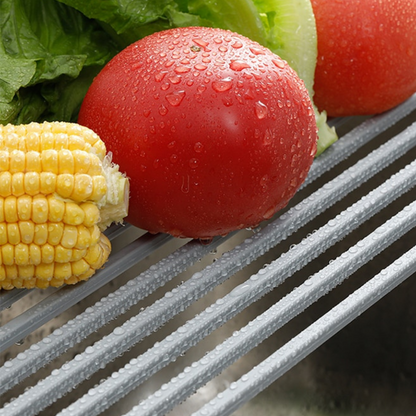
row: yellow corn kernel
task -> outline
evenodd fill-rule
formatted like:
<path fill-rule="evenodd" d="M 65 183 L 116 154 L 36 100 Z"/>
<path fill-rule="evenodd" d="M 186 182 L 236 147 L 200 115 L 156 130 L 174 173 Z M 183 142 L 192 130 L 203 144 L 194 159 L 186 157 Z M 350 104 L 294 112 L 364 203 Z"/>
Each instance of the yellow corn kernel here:
<path fill-rule="evenodd" d="M 46 197 L 42 195 L 38 195 L 34 197 L 33 196 L 32 205 L 32 221 L 37 224 L 42 224 L 47 222 L 49 213 L 49 208 L 48 201 Z"/>
<path fill-rule="evenodd" d="M 23 284 L 26 289 L 32 289 L 36 287 L 36 279 L 34 277 L 30 277 L 32 278 L 25 279 Z"/>
<path fill-rule="evenodd" d="M 18 274 L 24 281 L 23 285 L 24 285 L 25 288 L 27 283 L 24 280 L 33 279 L 34 273 L 35 273 L 35 269 L 34 265 L 29 264 L 25 264 L 25 265 L 18 266 Z"/>
<path fill-rule="evenodd" d="M 15 264 L 19 266 L 23 266 L 28 264 L 29 262 L 29 247 L 25 244 L 20 243 L 15 246 Z"/>
<path fill-rule="evenodd" d="M 54 222 L 60 222 L 63 220 L 65 212 L 65 202 L 53 196 L 49 196 L 48 198 L 49 214 L 49 221 Z"/>
<path fill-rule="evenodd" d="M 33 151 L 37 152 L 39 153 L 41 149 L 40 144 L 40 135 L 38 131 L 27 131 L 26 136 L 26 148 L 28 152 Z"/>
<path fill-rule="evenodd" d="M 83 201 L 90 199 L 97 200 L 91 197 L 93 193 L 93 179 L 90 175 L 84 174 L 76 174 L 74 180 L 74 189 L 72 194 L 71 199 L 78 202 Z M 105 187 L 106 191 L 107 189 L 106 185 Z M 105 183 L 105 177 L 104 180 Z M 102 195 L 103 196 L 106 194 Z"/>
<path fill-rule="evenodd" d="M 20 172 L 24 172 L 26 169 L 26 155 L 24 151 L 20 150 L 14 150 L 10 152 L 10 158 L 9 162 L 10 164 L 9 171 L 12 173 Z"/>
<path fill-rule="evenodd" d="M 54 137 L 55 137 L 53 133 L 52 132 L 44 131 L 41 135 L 41 147 L 42 151 L 54 149 L 55 142 Z"/>
<path fill-rule="evenodd" d="M 35 244 L 30 244 L 29 247 L 29 256 L 32 264 L 37 265 L 38 265 L 41 263 L 42 257 L 41 249 L 39 245 Z"/>
<path fill-rule="evenodd" d="M 91 267 L 89 267 L 91 268 L 82 274 L 78 276 L 77 276 L 80 281 L 87 280 L 94 274 L 96 270 Z"/>
<path fill-rule="evenodd" d="M 73 150 L 74 164 L 74 168 L 76 173 L 82 173 L 86 174 L 89 173 L 90 168 L 91 164 L 91 158 L 90 154 L 82 150 Z M 0 160 L 0 168 L 1 166 L 1 158 Z M 6 170 L 8 169 L 3 169 Z"/>
<path fill-rule="evenodd" d="M 34 236 L 35 224 L 31 221 L 19 221 L 18 225 L 19 225 L 20 236 L 22 243 L 29 244 L 33 242 Z"/>
<path fill-rule="evenodd" d="M 91 237 L 91 241 L 90 246 L 97 244 L 102 236 L 101 232 L 98 226 L 97 225 L 93 225 L 95 226 L 89 228 L 89 230 Z"/>
<path fill-rule="evenodd" d="M 57 175 L 59 172 L 58 152 L 51 148 L 47 150 L 43 150 L 41 154 L 42 170 L 44 172 L 49 172 L 53 173 Z"/>
<path fill-rule="evenodd" d="M 17 215 L 19 220 L 24 220 L 22 221 L 30 220 L 32 215 L 32 197 L 28 195 L 23 195 L 17 198 Z"/>
<path fill-rule="evenodd" d="M 73 152 L 75 151 L 84 150 L 85 148 L 85 142 L 83 138 L 77 135 L 73 134 L 72 134 L 68 136 L 68 141 L 67 148 Z"/>
<path fill-rule="evenodd" d="M 54 277 L 53 279 L 55 279 L 59 281 L 61 286 L 65 279 L 68 279 L 72 274 L 72 268 L 70 263 L 58 263 L 60 264 L 55 264 Z"/>
<path fill-rule="evenodd" d="M 35 224 L 34 233 L 34 237 L 33 242 L 38 245 L 40 246 L 44 245 L 47 241 L 48 233 L 47 228 L 47 224 Z"/>
<path fill-rule="evenodd" d="M 55 251 L 54 246 L 53 246 L 49 244 L 45 244 L 41 246 L 41 249 L 42 263 L 49 264 L 54 262 L 55 255 Z"/>
<path fill-rule="evenodd" d="M 5 265 L 4 267 L 0 261 L 0 277 L 1 287 L 4 287 L 3 284 L 7 276 L 6 275 Z M 11 289 L 13 287 L 12 285 Z"/>
<path fill-rule="evenodd" d="M 12 193 L 12 174 L 8 171 L 6 172 L 0 172 L 0 196 L 2 197 L 6 197 L 11 195 Z"/>
<path fill-rule="evenodd" d="M 66 202 L 65 207 L 65 213 L 63 218 L 63 222 L 66 224 L 71 225 L 79 225 L 83 223 L 85 218 L 85 213 L 83 209 L 77 204 L 73 202 Z"/>
<path fill-rule="evenodd" d="M 91 154 L 90 157 L 90 168 L 88 172 L 91 176 L 100 175 L 104 174 L 103 173 L 102 161 L 101 160 L 97 155 Z"/>
<path fill-rule="evenodd" d="M 66 198 L 70 198 L 74 188 L 74 176 L 70 174 L 61 174 L 57 176 L 57 180 L 56 191 L 61 197 Z"/>
<path fill-rule="evenodd" d="M 60 132 L 55 134 L 55 149 L 59 150 L 62 149 L 68 149 L 68 135 L 65 133 Z"/>
<path fill-rule="evenodd" d="M 24 283 L 24 279 L 22 278 L 18 275 L 18 277 L 13 279 L 12 282 L 13 286 L 16 288 L 23 288 Z M 17 275 L 19 272 L 20 271 L 17 271 Z"/>
<path fill-rule="evenodd" d="M 9 223 L 13 223 L 18 221 L 17 208 L 17 198 L 14 196 L 8 196 L 4 201 L 4 211 L 5 221 Z"/>
<path fill-rule="evenodd" d="M 14 246 L 10 244 L 5 244 L 1 246 L 1 250 L 2 264 L 6 265 L 13 265 L 14 263 Z"/>
<path fill-rule="evenodd" d="M 0 224 L 0 245 L 3 245 L 7 243 L 7 237 L 8 239 L 7 232 L 7 224 L 3 222 L 1 223 Z"/>
<path fill-rule="evenodd" d="M 61 245 L 57 245 L 54 249 L 54 253 L 55 257 L 54 256 L 54 261 L 58 263 L 68 263 L 71 261 L 72 257 L 72 249 L 65 248 Z"/>
<path fill-rule="evenodd" d="M 45 195 L 51 194 L 55 192 L 56 188 L 57 179 L 57 175 L 55 173 L 49 172 L 41 172 L 40 175 L 40 192 Z"/>
<path fill-rule="evenodd" d="M 59 173 L 62 174 L 68 174 L 72 175 L 75 173 L 74 170 L 74 159 L 71 151 L 67 149 L 60 149 L 58 153 Z"/>
<path fill-rule="evenodd" d="M 72 275 L 68 278 L 64 280 L 65 284 L 70 285 L 72 285 L 78 283 L 80 280 L 78 276 Z"/>
<path fill-rule="evenodd" d="M 107 191 L 107 184 L 106 180 L 103 176 L 99 176 L 97 175 L 92 177 L 93 183 L 93 191 L 91 196 L 91 200 L 95 201 L 99 201 L 102 197 L 106 195 Z"/>
<path fill-rule="evenodd" d="M 5 268 L 7 277 L 9 280 L 13 280 L 18 278 L 18 269 L 16 265 L 6 265 Z"/>
<path fill-rule="evenodd" d="M 4 198 L 2 197 L 0 197 L 0 222 L 1 222 L 5 221 L 4 208 Z"/>
<path fill-rule="evenodd" d="M 36 280 L 36 287 L 40 289 L 45 289 L 49 287 L 50 285 L 49 281 L 53 278 L 50 276 L 52 273 L 54 273 L 49 270 L 47 270 L 46 266 L 51 266 L 49 265 L 45 265 L 45 268 L 40 271 L 39 270 L 39 274 L 44 276 L 46 277 L 38 278 Z M 37 270 L 40 266 L 37 266 L 36 269 Z"/>
<path fill-rule="evenodd" d="M 24 194 L 25 193 L 24 182 L 25 177 L 24 173 L 20 172 L 12 174 L 12 181 L 11 185 L 12 189 L 12 195 L 16 196 L 20 196 Z"/>
<path fill-rule="evenodd" d="M 84 258 L 85 261 L 95 269 L 99 268 L 103 264 L 102 261 L 103 251 L 100 245 L 99 244 L 95 244 L 95 245 L 89 248 L 85 257 Z"/>
<path fill-rule="evenodd" d="M 21 242 L 20 233 L 18 223 L 7 223 L 7 238 L 9 243 L 15 245 Z"/>
<path fill-rule="evenodd" d="M 64 226 L 62 222 L 57 222 L 59 223 L 49 223 L 48 226 L 48 243 L 55 246 L 59 244 L 62 238 L 64 229 Z"/>
<path fill-rule="evenodd" d="M 72 248 L 72 253 L 71 262 L 74 262 L 80 260 L 84 258 L 87 252 L 87 249 L 78 249 L 74 248 L 73 250 Z"/>
<path fill-rule="evenodd" d="M 78 276 L 84 273 L 89 270 L 90 266 L 84 259 L 83 259 L 70 263 L 72 267 L 72 273 L 74 276 Z"/>
<path fill-rule="evenodd" d="M 9 162 L 9 153 L 8 151 L 0 150 L 0 172 L 9 171 L 10 167 Z"/>
<path fill-rule="evenodd" d="M 9 151 L 18 150 L 19 148 L 19 138 L 17 134 L 13 131 L 6 131 L 6 133 L 4 137 L 4 147 L 6 147 Z"/>
<path fill-rule="evenodd" d="M 91 244 L 91 237 L 89 229 L 84 225 L 80 225 L 78 226 L 77 227 L 77 242 L 75 246 L 76 249 L 84 249 L 88 248 Z"/>
<path fill-rule="evenodd" d="M 65 225 L 63 235 L 61 241 L 61 245 L 66 248 L 74 248 L 76 244 L 77 240 L 77 227 L 72 225 Z"/>
<path fill-rule="evenodd" d="M 39 193 L 40 189 L 40 174 L 37 172 L 29 172 L 24 175 L 24 192 L 29 195 L 33 196 Z M 14 195 L 18 195 L 14 192 L 13 191 Z M 13 177 L 17 175 L 16 173 Z"/>
<path fill-rule="evenodd" d="M 87 227 L 91 227 L 98 223 L 100 220 L 100 212 L 98 208 L 95 204 L 88 202 L 80 204 L 80 206 L 84 212 L 85 213 L 84 222 L 83 224 Z"/>
<path fill-rule="evenodd" d="M 42 169 L 42 165 L 41 161 L 40 152 L 31 150 L 26 153 L 26 172 L 35 172 L 40 173 Z"/>

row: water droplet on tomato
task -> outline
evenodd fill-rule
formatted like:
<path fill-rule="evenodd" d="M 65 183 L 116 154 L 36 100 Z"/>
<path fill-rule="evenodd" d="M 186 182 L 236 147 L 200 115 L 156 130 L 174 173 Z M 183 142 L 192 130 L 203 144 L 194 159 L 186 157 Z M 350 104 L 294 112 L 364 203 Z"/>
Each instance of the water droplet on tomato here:
<path fill-rule="evenodd" d="M 194 158 L 191 158 L 188 163 L 189 163 L 190 168 L 192 169 L 196 169 L 198 166 L 198 159 Z"/>
<path fill-rule="evenodd" d="M 206 67 L 208 66 L 201 64 L 197 64 L 193 67 L 197 70 L 202 71 L 208 68 Z"/>
<path fill-rule="evenodd" d="M 231 44 L 232 47 L 236 49 L 240 49 L 243 45 L 240 41 L 236 40 L 235 42 Z"/>
<path fill-rule="evenodd" d="M 162 104 L 159 108 L 159 114 L 162 115 L 166 115 L 168 111 L 168 109 Z"/>
<path fill-rule="evenodd" d="M 195 143 L 194 147 L 194 151 L 198 153 L 201 153 L 203 151 L 204 145 L 200 142 L 196 142 L 198 143 Z"/>
<path fill-rule="evenodd" d="M 281 69 L 283 69 L 285 66 L 284 62 L 282 60 L 272 59 L 273 64 L 277 67 Z"/>
<path fill-rule="evenodd" d="M 212 82 L 212 88 L 217 92 L 224 92 L 230 90 L 232 87 L 232 78 L 230 77 L 228 77 L 221 80 L 215 81 Z"/>
<path fill-rule="evenodd" d="M 260 101 L 257 101 L 255 104 L 255 113 L 258 119 L 264 119 L 266 116 L 267 118 L 268 110 L 268 109 L 266 105 Z"/>
<path fill-rule="evenodd" d="M 170 162 L 172 163 L 176 163 L 178 160 L 178 156 L 176 154 L 172 154 L 170 157 Z"/>
<path fill-rule="evenodd" d="M 177 75 L 173 75 L 168 78 L 169 80 L 172 84 L 179 84 L 181 81 L 181 76 Z"/>
<path fill-rule="evenodd" d="M 251 47 L 249 48 L 251 52 L 255 55 L 263 55 L 265 54 L 264 50 L 263 50 L 259 48 Z"/>
<path fill-rule="evenodd" d="M 183 176 L 182 179 L 181 191 L 184 193 L 188 193 L 189 191 L 190 183 L 190 179 L 189 175 L 185 175 L 187 176 Z"/>
<path fill-rule="evenodd" d="M 166 95 L 166 100 L 173 106 L 179 106 L 180 104 L 183 100 L 186 94 L 185 95 L 185 91 L 177 91 L 179 92 L 174 92 Z"/>
<path fill-rule="evenodd" d="M 150 110 L 143 110 L 143 113 L 144 117 L 147 117 L 145 118 L 149 117 L 149 116 L 151 112 Z"/>
<path fill-rule="evenodd" d="M 230 64 L 230 68 L 235 71 L 240 71 L 247 68 L 250 68 L 250 65 L 247 63 L 243 61 L 233 60 Z"/>
<path fill-rule="evenodd" d="M 273 135 L 269 129 L 266 129 L 266 130 L 263 137 L 263 141 L 265 145 L 267 145 L 271 144 Z"/>
<path fill-rule="evenodd" d="M 173 70 L 178 74 L 183 74 L 189 72 L 191 69 L 188 67 L 182 66 L 178 66 L 180 67 L 177 67 Z"/>
<path fill-rule="evenodd" d="M 206 90 L 206 86 L 203 84 L 202 84 L 197 87 L 197 91 L 200 93 L 204 92 Z"/>
<path fill-rule="evenodd" d="M 160 71 L 162 72 L 158 72 L 154 74 L 154 78 L 156 82 L 161 82 L 163 80 L 167 73 L 167 71 Z"/>
<path fill-rule="evenodd" d="M 201 39 L 197 38 L 192 40 L 194 41 L 193 42 L 197 45 L 206 50 L 207 50 L 207 47 L 209 43 Z"/>

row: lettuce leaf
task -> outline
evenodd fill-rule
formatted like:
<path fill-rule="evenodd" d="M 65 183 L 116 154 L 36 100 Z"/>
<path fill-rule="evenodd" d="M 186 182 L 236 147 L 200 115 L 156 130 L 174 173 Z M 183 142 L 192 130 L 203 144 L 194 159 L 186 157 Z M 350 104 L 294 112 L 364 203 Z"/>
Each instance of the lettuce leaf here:
<path fill-rule="evenodd" d="M 118 50 L 109 36 L 96 22 L 92 21 L 74 9 L 53 0 L 1 0 L 0 5 L 0 26 L 1 30 L 0 49 L 0 122 L 4 124 L 9 122 L 24 123 L 34 120 L 49 119 L 58 119 L 61 113 L 56 111 L 49 101 L 50 95 L 43 95 L 43 89 L 63 88 L 63 84 L 74 90 L 73 82 L 83 86 L 82 93 L 72 97 L 70 108 L 68 103 L 61 103 L 67 107 L 66 118 L 75 119 L 82 100 L 92 79 L 92 75 L 87 86 L 84 77 L 91 73 L 87 71 L 80 79 L 81 71 L 93 65 L 104 65 Z"/>

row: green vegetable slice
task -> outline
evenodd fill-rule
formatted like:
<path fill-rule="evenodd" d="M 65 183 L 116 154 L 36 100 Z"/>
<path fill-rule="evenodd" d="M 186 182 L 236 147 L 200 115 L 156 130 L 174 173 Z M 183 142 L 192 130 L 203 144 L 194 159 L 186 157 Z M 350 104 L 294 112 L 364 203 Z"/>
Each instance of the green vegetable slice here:
<path fill-rule="evenodd" d="M 315 20 L 312 7 L 310 0 L 252 0 L 262 17 L 264 26 L 267 34 L 265 46 L 266 46 L 282 58 L 286 60 L 304 82 L 312 100 L 314 93 L 313 88 L 315 69 L 317 57 L 317 36 Z M 319 138 L 317 146 L 317 155 L 321 154 L 325 149 L 335 142 L 338 138 L 334 128 L 330 128 L 327 123 L 327 117 L 325 112 L 319 113 L 315 105 L 314 108 L 319 134 Z"/>

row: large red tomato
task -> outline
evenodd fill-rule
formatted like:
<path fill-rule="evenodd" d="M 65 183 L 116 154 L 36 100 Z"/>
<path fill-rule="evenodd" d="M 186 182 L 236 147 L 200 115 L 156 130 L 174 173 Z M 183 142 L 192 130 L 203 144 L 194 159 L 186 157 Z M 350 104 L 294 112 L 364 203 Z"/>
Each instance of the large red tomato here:
<path fill-rule="evenodd" d="M 304 180 L 315 155 L 317 136 L 314 112 L 306 89 L 293 70 L 283 61 L 267 49 L 244 37 L 225 30 L 195 27 L 174 29 L 153 34 L 129 46 L 113 59 L 95 79 L 84 100 L 78 121 L 98 133 L 122 171 L 130 177 L 131 195 L 128 222 L 151 232 L 166 232 L 175 236 L 206 239 L 238 229 L 255 226 L 285 206 Z"/>
<path fill-rule="evenodd" d="M 321 111 L 325 109 L 330 116 L 358 115 L 379 113 L 394 107 L 416 92 L 416 0 L 311 0 L 316 21 L 318 40 L 318 58 L 315 75 L 315 103 Z"/>

